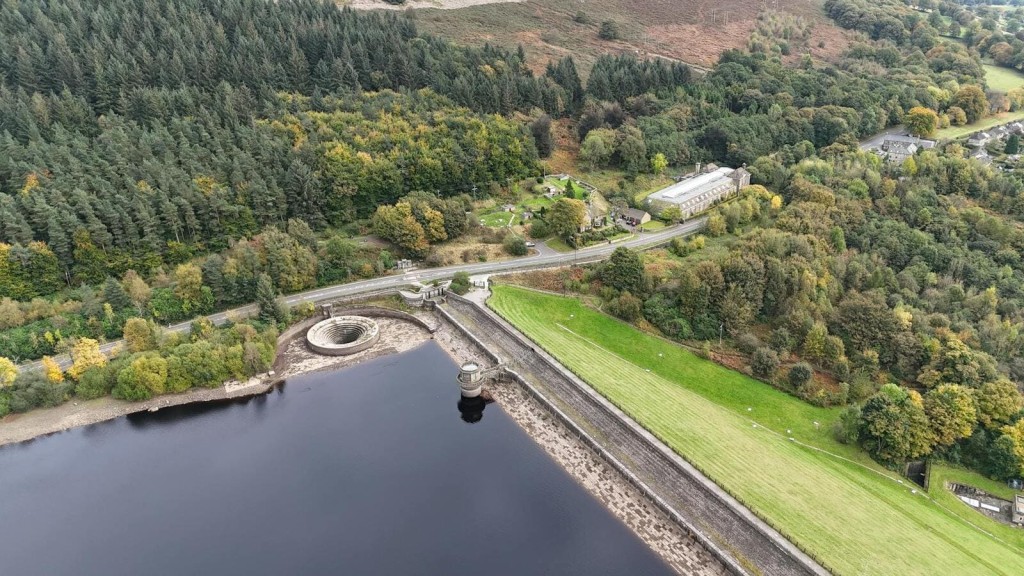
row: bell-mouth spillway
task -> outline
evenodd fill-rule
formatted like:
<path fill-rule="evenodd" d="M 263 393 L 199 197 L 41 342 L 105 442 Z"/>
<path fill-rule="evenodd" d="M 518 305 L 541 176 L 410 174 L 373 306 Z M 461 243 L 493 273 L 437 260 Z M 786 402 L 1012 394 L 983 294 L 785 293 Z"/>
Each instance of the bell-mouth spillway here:
<path fill-rule="evenodd" d="M 379 328 L 376 322 L 368 318 L 360 316 L 339 316 L 329 318 L 316 324 L 308 330 L 306 336 L 307 344 L 311 350 L 320 354 L 334 356 L 350 355 L 369 349 L 378 342 L 380 335 Z"/>

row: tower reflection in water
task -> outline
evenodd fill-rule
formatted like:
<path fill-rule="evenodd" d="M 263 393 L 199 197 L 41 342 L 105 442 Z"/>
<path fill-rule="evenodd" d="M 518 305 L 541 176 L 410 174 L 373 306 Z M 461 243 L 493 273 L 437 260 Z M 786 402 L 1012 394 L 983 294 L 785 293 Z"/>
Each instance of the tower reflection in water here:
<path fill-rule="evenodd" d="M 483 417 L 483 413 L 487 404 L 494 401 L 488 394 L 484 393 L 474 397 L 469 397 L 461 395 L 457 404 L 461 419 L 465 422 L 471 424 L 479 422 Z"/>

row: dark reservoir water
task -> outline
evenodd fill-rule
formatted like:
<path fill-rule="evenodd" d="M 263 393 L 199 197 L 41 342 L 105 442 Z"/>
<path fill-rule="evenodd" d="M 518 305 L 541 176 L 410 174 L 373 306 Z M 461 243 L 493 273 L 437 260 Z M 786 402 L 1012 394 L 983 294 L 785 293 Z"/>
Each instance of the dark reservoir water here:
<path fill-rule="evenodd" d="M 460 419 L 455 364 L 432 342 L 418 349 L 337 372 L 295 378 L 280 391 L 246 401 L 175 408 L 123 418 L 0 450 L 0 574 L 11 576 L 212 575 L 623 575 L 670 574 L 670 570 L 630 532 L 545 455 L 496 404 L 487 407 L 480 422 L 470 425 Z"/>

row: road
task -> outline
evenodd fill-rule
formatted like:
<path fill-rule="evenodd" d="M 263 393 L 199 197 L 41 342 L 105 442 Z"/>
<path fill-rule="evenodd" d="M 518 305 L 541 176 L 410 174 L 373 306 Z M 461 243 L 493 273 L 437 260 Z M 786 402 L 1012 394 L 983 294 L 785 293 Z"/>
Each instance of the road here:
<path fill-rule="evenodd" d="M 526 257 L 503 261 L 477 263 L 415 270 L 405 274 L 387 276 L 315 289 L 286 296 L 283 300 L 290 306 L 307 302 L 317 303 L 360 294 L 387 290 L 409 285 L 414 281 L 423 283 L 452 277 L 456 272 L 466 272 L 471 275 L 504 272 L 535 268 L 555 267 L 575 263 L 592 262 L 602 260 L 618 247 L 647 248 L 664 244 L 676 237 L 694 233 L 702 228 L 706 218 L 698 218 L 660 231 L 642 233 L 630 239 L 609 244 L 603 244 L 565 253 L 556 252 L 545 244 L 538 244 L 536 254 Z M 215 324 L 223 324 L 230 318 L 246 317 L 256 313 L 257 309 L 255 303 L 206 316 Z M 192 320 L 164 327 L 166 332 L 185 332 L 190 330 Z M 116 348 L 122 345 L 122 339 L 101 344 L 101 351 L 108 355 Z M 41 361 L 19 364 L 19 371 L 41 369 Z M 53 357 L 65 369 L 71 365 L 71 358 L 66 354 Z"/>

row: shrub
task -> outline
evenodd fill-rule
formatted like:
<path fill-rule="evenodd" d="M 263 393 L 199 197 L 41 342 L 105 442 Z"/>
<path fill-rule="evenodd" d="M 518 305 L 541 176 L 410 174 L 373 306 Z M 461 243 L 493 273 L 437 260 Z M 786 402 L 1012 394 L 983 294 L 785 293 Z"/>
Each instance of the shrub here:
<path fill-rule="evenodd" d="M 509 254 L 513 256 L 524 256 L 527 254 L 528 250 L 524 239 L 515 235 L 510 233 L 505 238 L 503 245 L 504 250 Z"/>
<path fill-rule="evenodd" d="M 620 33 L 618 25 L 615 21 L 607 20 L 601 23 L 599 31 L 599 38 L 606 40 L 615 40 L 620 37 Z"/>
<path fill-rule="evenodd" d="M 771 380 L 780 364 L 778 356 L 774 350 L 766 347 L 760 347 L 754 353 L 751 363 L 751 369 L 755 376 L 761 378 Z"/>
<path fill-rule="evenodd" d="M 627 291 L 621 294 L 618 298 L 611 301 L 608 305 L 609 312 L 618 317 L 628 322 L 634 322 L 642 316 L 642 308 L 643 304 L 641 300 Z"/>
<path fill-rule="evenodd" d="M 769 340 L 771 347 L 780 354 L 788 353 L 792 349 L 793 343 L 793 339 L 788 330 L 784 327 L 780 327 L 773 330 Z"/>
<path fill-rule="evenodd" d="M 735 341 L 737 348 L 742 352 L 746 354 L 752 354 L 757 350 L 762 347 L 762 343 L 758 337 L 750 333 L 743 333 Z"/>
<path fill-rule="evenodd" d="M 453 278 L 450 288 L 453 292 L 459 295 L 463 295 L 467 293 L 471 287 L 469 275 L 467 272 L 457 272 Z"/>
<path fill-rule="evenodd" d="M 833 433 L 836 439 L 843 444 L 856 445 L 859 438 L 859 425 L 861 417 L 861 410 L 859 405 L 852 405 L 847 408 L 841 413 L 839 418 L 834 425 Z"/>
<path fill-rule="evenodd" d="M 801 362 L 793 366 L 790 370 L 788 376 L 788 380 L 791 386 L 796 390 L 800 390 L 810 382 L 813 376 L 813 371 L 810 365 L 805 362 Z"/>
<path fill-rule="evenodd" d="M 545 238 L 551 235 L 551 230 L 549 225 L 545 221 L 534 219 L 530 225 L 529 232 L 530 237 L 534 239 L 540 239 Z"/>

